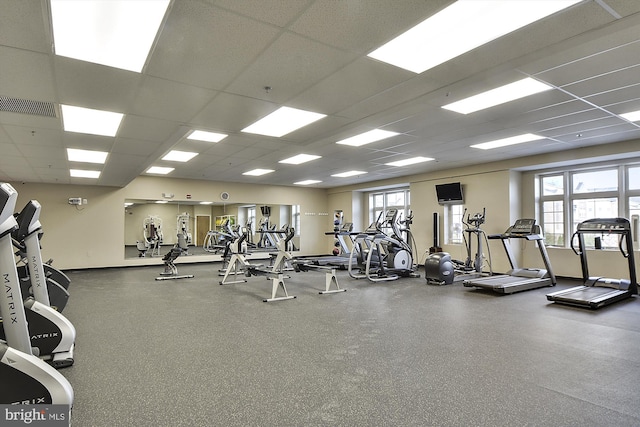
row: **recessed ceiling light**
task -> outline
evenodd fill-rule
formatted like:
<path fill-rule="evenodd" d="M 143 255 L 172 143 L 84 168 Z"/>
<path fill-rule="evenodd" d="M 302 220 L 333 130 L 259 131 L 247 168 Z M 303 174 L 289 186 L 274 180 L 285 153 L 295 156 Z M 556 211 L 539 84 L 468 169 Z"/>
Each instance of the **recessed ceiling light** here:
<path fill-rule="evenodd" d="M 210 202 L 203 201 L 205 202 L 200 202 L 201 205 L 211 205 L 213 202 L 208 201 Z"/>
<path fill-rule="evenodd" d="M 319 183 L 323 182 L 319 180 L 306 180 L 302 181 L 294 182 L 294 185 L 302 185 L 304 186 Z"/>
<path fill-rule="evenodd" d="M 354 170 L 352 171 L 350 171 L 336 174 L 330 175 L 333 177 L 341 177 L 341 178 L 354 176 L 359 175 L 365 174 L 368 172 Z"/>
<path fill-rule="evenodd" d="M 155 174 L 161 174 L 165 175 L 168 174 L 174 170 L 174 168 L 170 167 L 165 167 L 151 166 L 146 172 L 146 173 Z"/>
<path fill-rule="evenodd" d="M 169 202 L 165 200 L 159 200 L 154 202 L 157 204 L 166 204 Z"/>
<path fill-rule="evenodd" d="M 186 139 L 203 141 L 216 143 L 227 137 L 228 135 L 220 133 L 210 132 L 205 131 L 195 130 Z"/>
<path fill-rule="evenodd" d="M 105 164 L 108 153 L 107 152 L 87 150 L 67 148 L 68 161 L 102 164 Z"/>
<path fill-rule="evenodd" d="M 344 139 L 336 142 L 336 144 L 347 145 L 358 147 L 367 144 L 388 138 L 394 136 L 398 135 L 400 133 L 378 129 L 375 129 L 346 139 Z"/>
<path fill-rule="evenodd" d="M 550 1 L 528 0 L 459 0 L 370 53 L 368 56 L 404 69 L 417 73 L 421 73 L 486 43 L 579 2 L 583 0 L 558 0 Z"/>
<path fill-rule="evenodd" d="M 242 132 L 257 134 L 276 137 L 280 137 L 323 118 L 327 115 L 288 107 L 282 107 L 254 123 L 246 128 L 242 129 Z"/>
<path fill-rule="evenodd" d="M 487 142 L 478 144 L 471 145 L 472 148 L 485 149 L 491 149 L 496 148 L 528 142 L 546 138 L 544 137 L 529 133 L 528 134 L 524 134 L 492 141 Z"/>
<path fill-rule="evenodd" d="M 91 178 L 95 179 L 99 178 L 100 174 L 100 171 L 84 170 L 74 169 L 70 169 L 70 176 L 72 177 L 87 178 Z"/>
<path fill-rule="evenodd" d="M 84 1 L 51 0 L 51 10 L 55 52 L 58 55 L 132 71 L 141 72 L 169 4 L 170 0 L 130 0 Z"/>
<path fill-rule="evenodd" d="M 172 150 L 166 155 L 161 159 L 167 161 L 171 161 L 186 162 L 198 155 L 198 153 L 181 151 L 176 150 Z"/>
<path fill-rule="evenodd" d="M 635 111 L 623 114 L 620 114 L 620 118 L 621 117 L 632 122 L 639 121 L 640 121 L 640 110 L 636 111 Z"/>
<path fill-rule="evenodd" d="M 553 87 L 532 78 L 526 78 L 470 97 L 442 106 L 442 108 L 463 114 L 467 114 L 505 103 L 514 100 L 545 91 L 553 89 Z"/>
<path fill-rule="evenodd" d="M 254 176 L 259 176 L 274 172 L 274 170 L 268 169 L 258 169 L 260 168 L 245 172 L 244 171 L 243 175 Z"/>
<path fill-rule="evenodd" d="M 61 104 L 64 131 L 114 137 L 115 136 L 122 120 L 124 114 L 73 106 L 65 105 Z"/>
<path fill-rule="evenodd" d="M 304 154 L 300 154 L 295 156 L 279 161 L 279 163 L 292 164 L 296 164 L 294 165 L 300 164 L 320 158 L 321 158 L 321 156 L 315 155 Z"/>
<path fill-rule="evenodd" d="M 124 207 L 128 207 L 133 205 L 135 203 L 131 202 L 125 202 L 124 205 Z"/>
<path fill-rule="evenodd" d="M 431 158 L 419 156 L 418 157 L 410 158 L 403 160 L 387 163 L 384 165 L 392 166 L 396 166 L 398 167 L 411 165 L 415 164 L 435 160 L 432 158 Z"/>

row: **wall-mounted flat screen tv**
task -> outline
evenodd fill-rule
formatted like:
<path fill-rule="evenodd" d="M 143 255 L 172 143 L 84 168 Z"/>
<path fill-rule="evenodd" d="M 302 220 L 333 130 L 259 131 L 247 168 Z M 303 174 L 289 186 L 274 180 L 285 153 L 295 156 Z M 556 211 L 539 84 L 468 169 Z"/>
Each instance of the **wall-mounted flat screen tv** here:
<path fill-rule="evenodd" d="M 443 184 L 439 184 L 435 185 L 438 202 L 440 204 L 460 204 L 464 202 L 463 195 L 462 186 L 460 182 L 456 182 L 454 183 Z"/>

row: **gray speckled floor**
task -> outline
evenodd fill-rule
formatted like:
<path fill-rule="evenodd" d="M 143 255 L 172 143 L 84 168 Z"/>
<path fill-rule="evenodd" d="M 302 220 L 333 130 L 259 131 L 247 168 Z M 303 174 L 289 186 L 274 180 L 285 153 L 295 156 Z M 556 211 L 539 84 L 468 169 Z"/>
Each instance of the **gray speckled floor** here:
<path fill-rule="evenodd" d="M 349 279 L 346 272 L 338 272 L 340 284 L 349 292 L 318 296 L 324 285 L 323 272 L 293 273 L 286 285 L 298 299 L 263 304 L 272 286 L 264 277 L 252 277 L 244 284 L 218 286 L 217 264 L 179 265 L 180 274 L 196 274 L 194 280 L 154 281 L 162 266 L 68 272 L 72 280 L 71 298 L 64 313 L 78 330 L 74 366 L 62 370 L 75 389 L 73 426 L 612 426 L 640 426 L 640 301 L 634 299 L 595 311 L 553 305 L 545 300 L 550 287 L 504 296 L 457 286 L 429 287 L 422 278 L 375 284 Z"/>

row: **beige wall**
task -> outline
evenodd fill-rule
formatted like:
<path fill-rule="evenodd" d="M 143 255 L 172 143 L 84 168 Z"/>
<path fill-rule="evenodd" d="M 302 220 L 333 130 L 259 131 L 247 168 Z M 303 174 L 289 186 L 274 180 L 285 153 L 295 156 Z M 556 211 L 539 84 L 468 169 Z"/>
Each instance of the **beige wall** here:
<path fill-rule="evenodd" d="M 326 191 L 322 189 L 267 186 L 196 181 L 141 176 L 124 188 L 77 185 L 38 184 L 32 183 L 11 183 L 19 194 L 16 210 L 20 209 L 31 199 L 38 200 L 42 206 L 41 218 L 44 234 L 42 246 L 44 260 L 53 258 L 55 266 L 61 269 L 75 269 L 117 266 L 159 264 L 160 260 L 148 258 L 125 259 L 124 253 L 125 241 L 125 217 L 133 223 L 139 222 L 141 231 L 143 218 L 147 213 L 125 215 L 124 204 L 125 199 L 162 199 L 162 193 L 174 193 L 174 200 L 187 200 L 187 195 L 191 195 L 191 200 L 220 201 L 220 195 L 224 190 L 230 194 L 229 206 L 242 202 L 261 204 L 299 204 L 303 213 L 300 243 L 301 248 L 309 253 L 317 253 L 324 248 L 326 226 L 321 221 L 326 210 Z M 165 243 L 175 242 L 176 212 L 163 212 L 170 220 L 163 220 Z M 67 204 L 70 197 L 80 197 L 88 200 L 88 205 L 74 206 Z M 189 258 L 189 262 L 200 261 L 205 262 L 220 258 L 216 255 Z M 162 209 L 177 209 L 166 205 L 148 205 L 149 213 L 158 212 Z M 125 242 L 135 244 L 135 239 L 128 235 Z M 202 208 L 198 207 L 197 214 L 202 214 Z M 205 212 L 211 212 L 211 208 L 207 208 Z"/>
<path fill-rule="evenodd" d="M 581 162 L 582 166 L 604 161 L 614 162 L 618 160 L 629 161 L 633 158 L 640 159 L 637 140 L 623 142 L 565 151 L 536 156 L 523 157 L 506 161 L 481 164 L 470 167 L 423 173 L 397 179 L 365 184 L 368 188 L 402 186 L 409 186 L 411 190 L 411 206 L 415 217 L 412 229 L 417 245 L 416 260 L 423 264 L 426 251 L 433 243 L 432 220 L 433 211 L 444 215 L 444 208 L 436 203 L 435 184 L 460 181 L 464 185 L 465 205 L 472 213 L 480 211 L 483 207 L 487 207 L 487 221 L 482 227 L 488 235 L 502 233 L 518 218 L 535 218 L 540 220 L 535 199 L 535 171 L 557 167 L 566 167 L 568 163 Z M 591 274 L 616 278 L 628 275 L 626 262 L 617 251 L 599 251 L 588 258 Z M 549 248 L 549 254 L 555 274 L 560 276 L 582 278 L 579 258 L 568 248 Z M 545 267 L 534 243 L 511 241 L 517 261 L 521 267 Z M 345 197 L 362 193 L 363 186 L 346 186 L 327 190 L 330 209 L 341 208 L 347 204 Z M 505 272 L 510 268 L 503 247 L 499 240 L 490 241 L 494 271 Z M 464 246 L 443 244 L 443 249 L 451 253 L 454 258 L 464 259 L 467 255 Z M 362 200 L 362 223 L 367 223 L 367 200 Z M 638 264 L 640 257 L 637 250 L 634 256 Z"/>
<path fill-rule="evenodd" d="M 444 216 L 444 207 L 436 203 L 435 184 L 459 181 L 464 185 L 465 205 L 472 214 L 486 207 L 487 221 L 482 227 L 487 234 L 501 233 L 519 217 L 531 217 L 539 219 L 535 197 L 535 173 L 530 170 L 561 166 L 577 159 L 587 164 L 605 158 L 613 161 L 640 155 L 637 151 L 638 140 L 619 143 L 516 159 L 442 171 L 427 172 L 397 179 L 330 189 L 267 186 L 187 180 L 141 176 L 124 188 L 101 187 L 77 185 L 31 184 L 12 183 L 19 193 L 18 210 L 30 199 L 37 199 L 42 205 L 42 223 L 45 233 L 42 245 L 44 258 L 54 257 L 57 267 L 64 269 L 151 264 L 158 264 L 158 259 L 124 259 L 125 219 L 123 204 L 125 199 L 160 199 L 163 193 L 173 193 L 176 201 L 185 199 L 219 202 L 222 191 L 230 193 L 229 210 L 234 204 L 249 203 L 275 205 L 301 205 L 300 254 L 327 253 L 332 247 L 332 238 L 323 234 L 333 228 L 333 210 L 343 210 L 345 221 L 353 222 L 356 231 L 368 226 L 368 214 L 365 190 L 377 187 L 408 186 L 411 190 L 412 207 L 414 214 L 412 229 L 417 245 L 416 260 L 423 264 L 426 252 L 433 242 L 432 216 L 435 211 Z M 552 264 L 557 275 L 580 278 L 581 274 L 579 259 L 570 249 L 552 247 L 549 251 Z M 615 276 L 615 271 L 626 274 L 624 260 L 616 251 L 600 251 L 589 261 L 594 275 Z M 519 264 L 529 267 L 543 267 L 535 245 L 529 243 L 519 246 L 514 241 Z M 500 241 L 492 241 L 490 245 L 495 271 L 505 272 L 509 267 Z M 464 258 L 466 254 L 463 245 L 442 245 L 456 258 Z M 68 204 L 69 197 L 81 197 L 90 200 L 88 205 L 75 207 Z M 214 211 L 199 206 L 194 208 L 194 216 Z M 175 221 L 164 226 L 175 230 Z M 203 257 L 202 261 L 210 261 L 213 257 Z"/>

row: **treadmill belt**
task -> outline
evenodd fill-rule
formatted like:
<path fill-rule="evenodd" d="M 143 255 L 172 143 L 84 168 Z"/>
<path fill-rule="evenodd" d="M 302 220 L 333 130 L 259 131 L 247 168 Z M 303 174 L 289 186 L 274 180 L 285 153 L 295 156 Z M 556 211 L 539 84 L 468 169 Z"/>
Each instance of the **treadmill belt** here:
<path fill-rule="evenodd" d="M 598 308 L 626 298 L 631 297 L 631 293 L 627 290 L 618 290 L 605 287 L 587 286 L 579 286 L 562 291 L 552 293 L 547 295 L 547 300 L 562 303 L 578 306 L 594 308 Z"/>
<path fill-rule="evenodd" d="M 540 278 L 522 277 L 507 275 L 498 275 L 474 280 L 468 280 L 462 283 L 466 287 L 475 287 L 492 290 L 496 292 L 506 294 L 543 287 L 551 285 L 551 278 Z"/>

